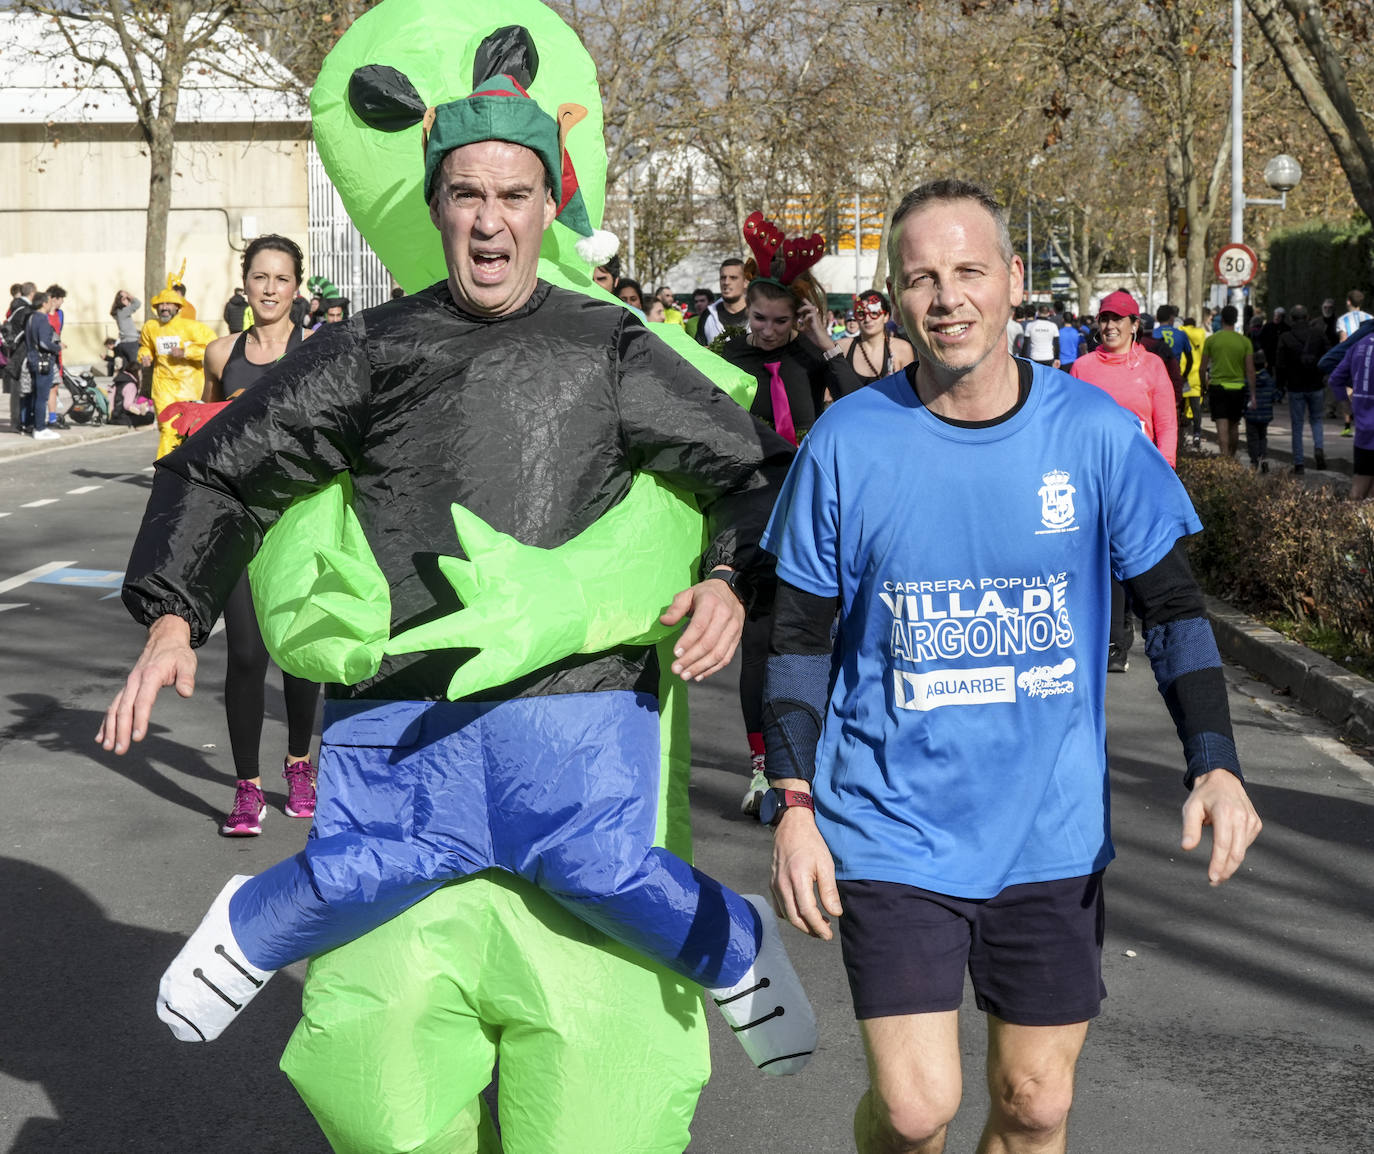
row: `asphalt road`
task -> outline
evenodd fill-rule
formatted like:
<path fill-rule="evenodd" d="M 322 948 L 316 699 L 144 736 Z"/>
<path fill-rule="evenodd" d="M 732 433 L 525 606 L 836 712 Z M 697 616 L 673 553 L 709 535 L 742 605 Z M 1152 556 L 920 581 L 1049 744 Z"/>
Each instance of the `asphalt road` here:
<path fill-rule="evenodd" d="M 215 836 L 233 785 L 220 693 L 222 638 L 203 649 L 199 690 L 191 701 L 164 700 L 150 739 L 124 759 L 104 754 L 92 741 L 100 713 L 138 650 L 141 636 L 117 600 L 118 579 L 146 496 L 155 437 L 144 433 L 0 461 L 0 987 L 0 1150 L 22 1153 L 325 1151 L 327 1145 L 276 1064 L 297 1015 L 301 966 L 274 980 L 243 1020 L 211 1046 L 177 1044 L 151 1013 L 158 976 L 229 874 L 260 871 L 302 845 L 305 825 L 282 817 L 283 783 L 268 780 L 270 812 L 262 838 L 230 841 Z M 1228 671 L 1239 749 L 1267 829 L 1238 877 L 1220 890 L 1207 887 L 1203 859 L 1178 852 L 1178 744 L 1139 650 L 1129 673 L 1111 681 L 1109 707 L 1117 863 L 1109 870 L 1108 1005 L 1089 1035 L 1080 1071 L 1071 1150 L 1179 1154 L 1365 1154 L 1374 1148 L 1374 939 L 1374 770 L 1364 757 L 1337 743 L 1326 724 L 1294 710 L 1236 668 Z M 865 1068 L 837 947 L 784 932 L 821 1019 L 823 1046 L 804 1075 L 780 1081 L 757 1074 L 725 1030 L 713 1029 L 714 1075 L 699 1105 L 691 1150 L 703 1154 L 845 1151 Z M 769 835 L 737 813 L 744 745 L 731 674 L 694 689 L 696 861 L 745 893 L 765 888 Z M 984 1112 L 982 1020 L 970 1006 L 964 1017 L 965 1099 L 948 1144 L 951 1152 L 972 1151 Z M 270 692 L 263 765 L 285 739 L 279 695 Z"/>

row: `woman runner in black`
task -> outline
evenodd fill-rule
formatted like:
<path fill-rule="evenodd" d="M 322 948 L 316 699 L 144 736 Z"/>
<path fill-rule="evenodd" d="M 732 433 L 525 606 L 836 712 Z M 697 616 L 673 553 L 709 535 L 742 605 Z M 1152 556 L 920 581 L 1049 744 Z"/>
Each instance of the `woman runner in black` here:
<path fill-rule="evenodd" d="M 868 385 L 905 368 L 914 361 L 914 350 L 909 342 L 890 333 L 888 326 L 891 310 L 888 300 L 881 292 L 870 290 L 854 297 L 855 315 L 859 325 L 859 335 L 841 338 L 839 344 L 843 355 L 863 385 Z"/>
<path fill-rule="evenodd" d="M 242 263 L 245 289 L 254 323 L 241 333 L 219 338 L 206 347 L 204 402 L 228 401 L 256 382 L 265 371 L 312 334 L 291 320 L 291 307 L 304 272 L 301 249 L 288 238 L 271 234 L 258 237 L 247 246 Z M 255 613 L 247 573 L 239 580 L 224 609 L 224 619 L 228 653 L 224 697 L 237 783 L 234 806 L 220 829 L 225 836 L 258 836 L 266 809 L 259 768 L 259 751 L 265 706 L 264 686 L 269 660 Z M 282 672 L 289 734 L 283 774 L 289 789 L 284 811 L 288 817 L 309 818 L 314 816 L 316 771 L 309 756 L 320 686 Z"/>

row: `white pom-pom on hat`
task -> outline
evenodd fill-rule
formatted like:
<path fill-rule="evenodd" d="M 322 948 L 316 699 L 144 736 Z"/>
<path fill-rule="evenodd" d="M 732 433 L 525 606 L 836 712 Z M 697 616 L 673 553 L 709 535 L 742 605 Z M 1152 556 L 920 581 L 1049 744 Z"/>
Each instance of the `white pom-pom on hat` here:
<path fill-rule="evenodd" d="M 580 237 L 575 243 L 576 251 L 583 261 L 594 267 L 601 266 L 618 252 L 620 245 L 618 237 L 606 230 L 596 229 L 590 236 Z"/>

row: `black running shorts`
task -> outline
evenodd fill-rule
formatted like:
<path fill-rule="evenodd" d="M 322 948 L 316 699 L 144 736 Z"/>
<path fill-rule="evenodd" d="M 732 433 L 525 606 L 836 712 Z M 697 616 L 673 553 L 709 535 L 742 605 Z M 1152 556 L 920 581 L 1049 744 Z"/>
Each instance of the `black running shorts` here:
<path fill-rule="evenodd" d="M 1249 389 L 1245 386 L 1230 388 L 1218 385 L 1211 385 L 1208 391 L 1209 411 L 1214 421 L 1219 419 L 1237 422 L 1242 419 L 1249 400 Z"/>
<path fill-rule="evenodd" d="M 904 884 L 881 881 L 839 881 L 844 914 L 838 921 L 843 953 L 857 1019 L 956 1010 L 962 1004 L 965 968 L 971 976 L 978 1008 L 1011 1024 L 1043 1026 L 1072 1024 L 1096 1017 L 1106 992 L 1101 976 L 1104 909 L 1101 871 L 1090 876 L 1009 886 L 994 898 L 981 900 L 954 898 Z"/>

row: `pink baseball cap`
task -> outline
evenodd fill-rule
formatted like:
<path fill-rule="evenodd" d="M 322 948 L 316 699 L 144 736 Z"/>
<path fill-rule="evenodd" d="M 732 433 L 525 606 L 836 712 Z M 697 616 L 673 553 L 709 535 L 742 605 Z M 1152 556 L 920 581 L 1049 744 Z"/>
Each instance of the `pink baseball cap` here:
<path fill-rule="evenodd" d="M 1139 309 L 1135 300 L 1129 293 L 1123 290 L 1118 290 L 1111 293 L 1100 302 L 1097 314 L 1109 313 L 1124 317 L 1139 317 Z"/>

